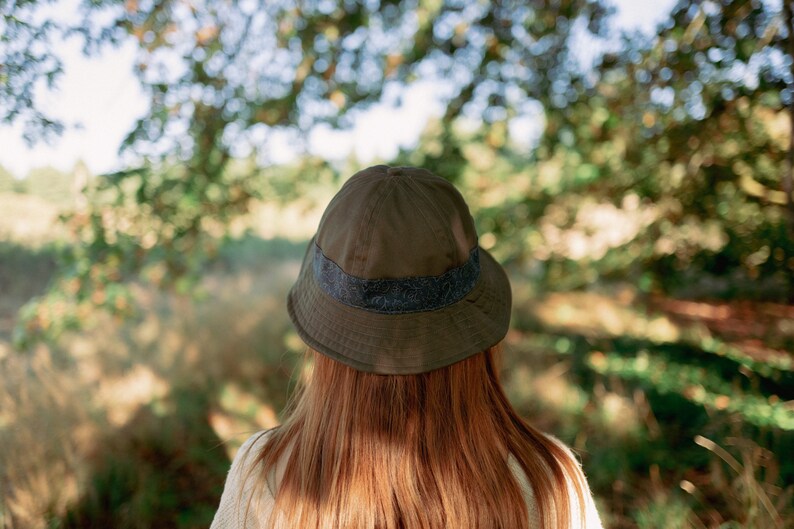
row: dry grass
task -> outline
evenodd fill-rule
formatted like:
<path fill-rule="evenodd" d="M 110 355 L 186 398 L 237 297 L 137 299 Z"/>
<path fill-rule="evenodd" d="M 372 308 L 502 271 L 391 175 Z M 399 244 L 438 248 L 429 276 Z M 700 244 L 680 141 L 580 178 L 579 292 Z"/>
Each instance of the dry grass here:
<path fill-rule="evenodd" d="M 211 515 L 208 505 L 216 504 L 231 454 L 251 432 L 276 425 L 278 412 L 283 406 L 298 353 L 294 354 L 298 341 L 289 327 L 284 304 L 286 288 L 297 274 L 298 262 L 260 256 L 258 263 L 243 270 L 210 271 L 199 286 L 203 293 L 200 299 L 179 298 L 141 286 L 133 288 L 141 316 L 127 322 L 99 314 L 97 325 L 84 331 L 63 336 L 57 344 L 40 344 L 28 352 L 11 348 L 8 323 L 0 336 L 0 466 L 0 528 L 78 527 L 101 520 L 101 505 L 113 502 L 112 494 L 128 494 L 123 506 L 131 513 L 106 521 L 113 526 L 142 527 L 186 515 L 183 527 L 205 527 Z M 16 274 L 15 287 L 3 299 L 7 317 L 47 283 L 48 269 L 38 274 Z M 159 481 L 196 480 L 174 498 L 169 497 L 178 487 L 152 494 Z M 163 468 L 181 461 L 181 467 L 169 479 Z M 195 502 L 193 515 L 181 514 L 189 497 Z"/>
<path fill-rule="evenodd" d="M 271 243 L 241 245 L 226 263 L 207 273 L 199 287 L 202 296 L 195 298 L 178 297 L 138 285 L 133 288 L 140 317 L 124 322 L 99 314 L 92 328 L 62 337 L 57 344 L 40 344 L 29 351 L 14 351 L 10 341 L 18 310 L 33 297 L 43 293 L 55 269 L 54 254 L 49 247 L 60 240 L 57 207 L 35 197 L 5 193 L 0 199 L 0 366 L 0 528 L 101 525 L 100 503 L 117 501 L 104 496 L 127 492 L 131 497 L 119 508 L 131 511 L 107 524 L 135 527 L 181 515 L 185 527 L 204 527 L 208 521 L 207 506 L 216 503 L 230 459 L 239 444 L 253 431 L 274 426 L 287 394 L 300 342 L 288 326 L 284 301 L 287 287 L 297 273 L 298 262 L 283 255 L 296 245 L 282 240 L 274 259 Z M 269 234 L 288 225 L 289 237 L 298 238 L 315 228 L 315 216 L 290 210 L 282 218 L 268 208 L 256 207 L 242 227 Z M 167 496 L 174 490 L 163 490 L 164 499 L 140 489 L 156 489 L 162 473 L 161 463 L 172 466 L 182 460 L 184 468 L 172 480 L 206 477 L 183 492 L 195 502 L 195 516 L 178 514 L 185 507 Z"/>

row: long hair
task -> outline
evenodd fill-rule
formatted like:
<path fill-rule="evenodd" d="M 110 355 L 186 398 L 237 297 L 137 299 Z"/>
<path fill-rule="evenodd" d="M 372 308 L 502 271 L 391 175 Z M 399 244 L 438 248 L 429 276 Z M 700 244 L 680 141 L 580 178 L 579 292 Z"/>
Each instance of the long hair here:
<path fill-rule="evenodd" d="M 585 481 L 578 465 L 564 448 L 528 424 L 513 409 L 500 386 L 494 347 L 450 366 L 417 375 L 380 375 L 358 371 L 312 350 L 309 355 L 314 370 L 293 396 L 285 422 L 270 435 L 265 446 L 256 455 L 244 481 L 253 480 L 253 496 L 265 493 L 266 483 L 280 465 L 283 475 L 275 487 L 275 502 L 266 527 L 320 529 L 408 529 L 475 528 L 528 529 L 531 524 L 527 499 L 509 459 L 524 472 L 533 494 L 541 529 L 569 528 L 583 520 L 576 506 L 584 506 Z M 249 499 L 246 510 L 256 508 Z"/>

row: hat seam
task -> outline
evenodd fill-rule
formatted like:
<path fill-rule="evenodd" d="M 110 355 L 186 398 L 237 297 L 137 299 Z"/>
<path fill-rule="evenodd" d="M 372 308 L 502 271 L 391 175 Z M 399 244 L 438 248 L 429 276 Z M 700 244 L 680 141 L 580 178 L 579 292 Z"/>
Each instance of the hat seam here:
<path fill-rule="evenodd" d="M 359 341 L 349 340 L 341 340 L 338 338 L 346 336 L 337 331 L 333 331 L 333 335 L 325 334 L 325 338 L 331 342 L 339 345 L 350 346 L 350 345 L 359 346 L 365 345 L 369 347 L 376 348 L 380 351 L 392 352 L 403 350 L 398 347 L 388 347 L 376 346 Z M 475 338 L 486 337 L 495 331 L 492 329 L 488 332 L 476 331 L 461 337 L 462 340 L 470 341 Z M 377 352 L 369 352 L 361 350 L 357 352 L 357 356 L 376 357 L 382 356 Z M 407 359 L 426 357 L 424 353 L 416 353 L 414 354 L 408 354 L 400 355 L 400 358 Z M 323 321 L 316 322 L 324 328 L 329 328 Z M 366 337 L 378 338 L 378 336 L 368 335 L 361 335 Z M 320 343 L 323 341 L 313 338 Z"/>
<path fill-rule="evenodd" d="M 382 198 L 378 200 L 370 215 L 370 219 L 368 219 L 368 229 L 366 239 L 366 247 L 367 249 L 365 259 L 362 263 L 361 273 L 363 274 L 365 265 L 369 262 L 370 256 L 373 248 L 372 241 L 373 234 L 375 231 L 375 224 L 372 220 L 376 212 L 380 212 L 382 205 L 385 201 L 392 193 L 396 187 L 395 182 L 398 175 L 390 174 L 386 183 L 388 188 Z"/>
<path fill-rule="evenodd" d="M 436 215 L 437 220 L 439 220 L 441 225 L 443 225 L 445 221 L 443 214 L 439 209 L 436 203 L 427 196 L 418 184 L 418 183 L 412 180 L 411 184 L 416 187 L 417 191 L 425 200 L 430 206 Z M 447 240 L 447 244 L 448 250 L 454 261 L 456 261 L 458 256 L 457 247 L 454 237 L 451 237 L 449 232 L 444 232 L 445 237 Z"/>
<path fill-rule="evenodd" d="M 359 248 L 363 247 L 366 248 L 366 252 L 358 267 L 358 263 L 354 260 L 353 266 L 351 271 L 353 275 L 363 275 L 365 267 L 369 260 L 370 253 L 372 249 L 370 242 L 372 234 L 374 230 L 372 219 L 382 203 L 391 193 L 394 187 L 392 183 L 394 179 L 394 175 L 389 175 L 378 188 L 380 195 L 374 200 L 370 209 L 365 215 L 366 221 L 362 223 L 357 234 L 357 244 L 354 252 L 354 256 L 359 255 Z M 361 233 L 364 226 L 367 226 L 366 239 L 362 240 Z M 359 271 L 356 273 L 357 267 Z"/>
<path fill-rule="evenodd" d="M 427 278 L 439 278 L 450 272 L 452 270 L 463 267 L 467 264 L 468 260 L 445 271 L 438 274 L 420 275 L 405 276 L 394 278 L 369 278 L 355 275 L 345 272 L 339 263 L 331 257 L 327 255 L 321 246 L 312 239 L 309 244 L 310 250 L 313 245 L 317 247 L 324 258 L 328 260 L 338 267 L 346 275 L 357 279 L 369 281 L 386 280 L 405 280 Z M 477 244 L 468 250 L 470 256 L 476 247 L 479 253 L 481 249 Z"/>
<path fill-rule="evenodd" d="M 345 182 L 339 192 L 347 192 L 355 190 L 367 183 L 367 180 L 363 176 L 363 170 L 348 178 Z"/>
<path fill-rule="evenodd" d="M 436 220 L 443 220 L 439 214 L 435 206 L 422 191 L 420 186 L 413 180 L 413 175 L 406 175 L 409 182 L 409 185 L 422 200 L 429 205 L 436 214 Z M 418 209 L 429 226 L 435 225 L 428 218 L 425 211 L 421 208 L 416 208 Z M 439 233 L 436 229 L 432 229 L 433 235 L 439 245 L 444 245 L 444 242 L 439 238 Z M 456 256 L 456 252 L 451 255 Z M 447 245 L 450 243 L 447 240 Z"/>
<path fill-rule="evenodd" d="M 309 346 L 330 357 L 355 369 L 378 374 L 391 374 L 395 375 L 410 374 L 417 374 L 445 367 L 484 351 L 498 343 L 500 338 L 489 345 L 480 348 L 473 348 L 463 349 L 455 354 L 429 362 L 422 362 L 408 365 L 398 362 L 384 362 L 373 364 L 343 355 L 329 348 L 316 340 L 311 338 Z"/>
<path fill-rule="evenodd" d="M 370 347 L 376 348 L 380 351 L 390 352 L 402 350 L 398 347 L 388 347 L 372 346 L 369 344 L 365 344 L 359 341 L 342 340 L 326 335 L 326 338 L 332 343 L 349 346 L 352 344 L 357 346 L 366 345 Z M 495 331 L 491 329 L 491 332 L 482 332 L 478 331 L 467 335 L 461 336 L 461 339 L 467 341 L 479 341 L 475 338 L 482 338 L 490 336 Z M 399 357 L 405 360 L 425 357 L 428 355 L 421 353 L 409 354 L 400 355 Z M 357 356 L 378 357 L 382 356 L 380 352 L 376 352 L 358 351 Z M 344 336 L 335 331 L 334 336 Z M 322 322 L 318 322 L 325 327 L 326 327 Z"/>

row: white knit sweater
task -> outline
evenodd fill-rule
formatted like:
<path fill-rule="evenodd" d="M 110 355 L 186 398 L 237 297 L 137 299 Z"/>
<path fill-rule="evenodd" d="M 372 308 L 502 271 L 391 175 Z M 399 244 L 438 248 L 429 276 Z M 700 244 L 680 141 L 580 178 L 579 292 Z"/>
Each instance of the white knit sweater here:
<path fill-rule="evenodd" d="M 250 510 L 247 519 L 243 521 L 246 511 L 246 505 L 250 496 L 253 480 L 249 479 L 241 496 L 240 489 L 245 475 L 255 457 L 266 445 L 270 432 L 260 432 L 250 437 L 239 449 L 232 463 L 218 509 L 210 529 L 257 529 L 264 528 L 265 521 L 274 504 L 273 484 L 269 483 L 264 495 L 257 499 L 261 508 Z M 575 527 L 579 527 L 578 521 L 584 519 L 583 529 L 602 529 L 602 525 L 590 491 L 586 489 L 584 509 L 579 506 L 576 495 L 571 487 L 572 519 Z M 539 516 L 533 492 L 525 474 L 516 460 L 511 457 L 508 462 L 520 485 L 528 506 L 531 528 L 539 527 Z M 576 460 L 570 450 L 561 442 L 555 438 L 548 436 L 562 448 L 571 459 Z M 276 481 L 283 472 L 282 468 L 276 470 Z M 255 517 L 254 511 L 261 513 L 262 518 Z"/>

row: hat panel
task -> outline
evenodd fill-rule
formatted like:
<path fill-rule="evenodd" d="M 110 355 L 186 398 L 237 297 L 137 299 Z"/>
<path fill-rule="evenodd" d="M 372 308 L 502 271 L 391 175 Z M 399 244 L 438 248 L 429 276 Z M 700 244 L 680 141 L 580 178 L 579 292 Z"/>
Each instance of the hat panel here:
<path fill-rule="evenodd" d="M 443 225 L 438 214 L 430 203 L 414 189 L 408 176 L 397 175 L 387 200 L 381 206 L 371 221 L 370 238 L 361 242 L 368 248 L 364 268 L 360 277 L 371 279 L 396 279 L 420 276 L 438 276 L 464 263 L 466 259 L 458 260 L 452 250 L 453 244 L 447 227 Z"/>
<path fill-rule="evenodd" d="M 380 174 L 371 171 L 354 174 L 355 181 L 348 181 L 331 201 L 322 216 L 316 237 L 317 242 L 324 254 L 347 273 L 353 275 L 359 275 L 366 264 L 367 246 L 361 242 L 367 234 L 372 218 L 380 203 L 389 192 L 389 182 L 384 173 Z"/>
<path fill-rule="evenodd" d="M 451 183 L 426 171 L 422 171 L 415 174 L 411 173 L 411 183 L 417 194 L 421 196 L 425 201 L 429 210 L 435 212 L 438 225 L 444 232 L 447 238 L 453 262 L 458 266 L 467 260 L 470 252 L 477 244 L 477 235 L 473 219 L 463 197 Z"/>

